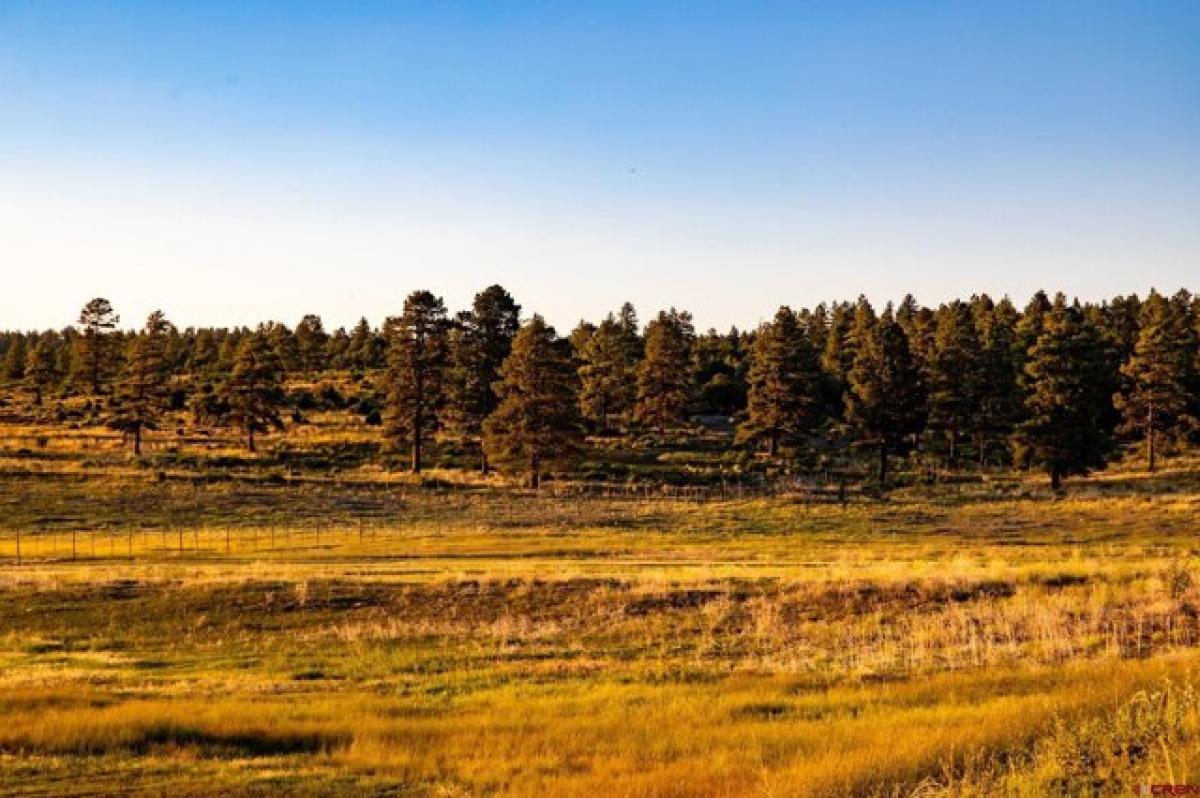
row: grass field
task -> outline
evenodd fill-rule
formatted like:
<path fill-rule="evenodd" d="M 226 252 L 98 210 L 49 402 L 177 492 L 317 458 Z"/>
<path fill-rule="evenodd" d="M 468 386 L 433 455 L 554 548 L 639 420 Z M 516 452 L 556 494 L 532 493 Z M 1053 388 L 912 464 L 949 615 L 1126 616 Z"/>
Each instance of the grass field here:
<path fill-rule="evenodd" d="M 497 487 L 423 488 L 390 480 L 192 478 L 119 464 L 67 466 L 48 455 L 0 460 L 0 791 L 9 794 L 158 793 L 473 795 L 825 795 L 1130 794 L 1134 784 L 1200 782 L 1200 704 L 1191 687 L 1200 676 L 1199 467 L 1185 459 L 1156 477 L 1118 469 L 1075 484 L 1064 499 L 1016 476 L 898 490 L 885 500 L 856 498 L 845 507 L 783 498 L 705 501 L 536 495 Z"/>

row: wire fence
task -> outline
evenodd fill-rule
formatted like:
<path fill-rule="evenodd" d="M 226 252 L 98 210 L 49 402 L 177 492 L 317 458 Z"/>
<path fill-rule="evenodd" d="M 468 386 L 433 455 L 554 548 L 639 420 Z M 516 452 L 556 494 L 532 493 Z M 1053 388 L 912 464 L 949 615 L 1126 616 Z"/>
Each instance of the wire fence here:
<path fill-rule="evenodd" d="M 260 515 L 261 507 L 242 506 L 231 521 L 229 506 L 211 508 L 224 521 L 209 521 L 202 493 L 194 503 L 179 504 L 178 510 L 196 520 L 174 523 L 171 507 L 157 507 L 149 524 L 132 504 L 97 526 L 80 515 L 72 518 L 47 507 L 47 515 L 26 526 L 0 530 L 0 563 L 72 562 L 260 556 L 333 556 L 357 554 L 403 558 L 415 531 L 510 531 L 638 529 L 647 518 L 724 501 L 737 513 L 739 503 L 768 498 L 815 505 L 848 505 L 860 496 L 846 487 L 791 483 L 753 484 L 727 483 L 703 486 L 562 483 L 543 486 L 540 490 L 491 488 L 469 491 L 447 488 L 404 488 L 387 503 L 356 502 L 351 494 L 322 514 L 314 507 L 295 506 L 295 513 Z M 282 493 L 277 498 L 285 508 L 291 496 Z M 153 496 L 139 497 L 149 509 Z"/>
<path fill-rule="evenodd" d="M 102 562 L 173 559 L 195 559 L 308 553 L 323 556 L 344 552 L 401 555 L 399 527 L 358 525 L 322 528 L 264 527 L 188 527 L 145 529 L 130 527 L 124 530 L 41 530 L 34 532 L 11 531 L 0 538 L 0 560 L 11 565 L 72 562 Z"/>

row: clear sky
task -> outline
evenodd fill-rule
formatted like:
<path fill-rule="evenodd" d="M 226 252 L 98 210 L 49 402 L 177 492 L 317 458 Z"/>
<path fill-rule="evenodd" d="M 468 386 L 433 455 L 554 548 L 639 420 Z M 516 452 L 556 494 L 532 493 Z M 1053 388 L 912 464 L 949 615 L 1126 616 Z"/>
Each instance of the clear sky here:
<path fill-rule="evenodd" d="M 180 325 L 249 323 L 319 312 L 330 326 L 397 313 L 410 289 L 429 288 L 460 309 L 478 289 L 497 281 L 562 329 L 633 300 L 643 316 L 669 304 L 693 310 L 699 327 L 756 324 L 783 302 L 798 306 L 865 293 L 880 303 L 911 291 L 926 304 L 983 290 L 1022 301 L 1038 286 L 1095 299 L 1121 292 L 1200 286 L 1200 1 L 936 2 L 427 2 L 0 2 L 0 328 L 65 325 L 91 295 L 109 297 L 130 325 L 158 306 Z"/>

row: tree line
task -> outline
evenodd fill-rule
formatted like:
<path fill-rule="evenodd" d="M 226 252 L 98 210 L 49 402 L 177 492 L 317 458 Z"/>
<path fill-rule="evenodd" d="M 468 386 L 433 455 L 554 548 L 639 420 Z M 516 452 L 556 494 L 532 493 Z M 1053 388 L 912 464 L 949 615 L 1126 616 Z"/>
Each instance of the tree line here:
<path fill-rule="evenodd" d="M 430 291 L 415 291 L 379 329 L 363 319 L 355 327 L 327 332 L 319 316 L 306 314 L 293 329 L 275 321 L 252 328 L 178 328 L 156 311 L 137 332 L 121 330 L 113 305 L 100 297 L 84 305 L 77 325 L 58 331 L 0 333 L 0 376 L 28 391 L 34 407 L 44 409 L 49 397 L 92 396 L 107 425 L 126 434 L 139 455 L 143 436 L 172 411 L 188 411 L 197 425 L 238 429 L 252 452 L 258 435 L 285 426 L 288 398 L 284 380 L 342 370 L 371 381 L 378 398 L 359 409 L 420 472 L 428 445 L 438 436 L 454 437 L 476 450 L 481 472 L 497 466 L 537 486 L 544 472 L 568 468 L 586 437 L 630 433 L 686 435 L 690 424 L 709 417 L 733 420 L 736 444 L 770 461 L 800 466 L 831 446 L 872 452 L 878 483 L 886 487 L 891 459 L 920 449 L 954 467 L 966 461 L 1043 469 L 1056 489 L 1064 478 L 1102 467 L 1122 442 L 1140 441 L 1152 472 L 1163 450 L 1196 435 L 1200 416 L 1200 301 L 1184 290 L 1085 303 L 1039 292 L 1022 308 L 981 295 L 926 308 L 910 297 L 878 310 L 865 298 L 794 310 L 785 306 L 756 330 L 697 333 L 688 311 L 662 310 L 643 327 L 630 303 L 596 323 L 583 321 L 563 337 L 538 314 L 522 319 L 520 306 L 504 288 L 494 285 L 477 294 L 470 308 L 454 314 Z"/>

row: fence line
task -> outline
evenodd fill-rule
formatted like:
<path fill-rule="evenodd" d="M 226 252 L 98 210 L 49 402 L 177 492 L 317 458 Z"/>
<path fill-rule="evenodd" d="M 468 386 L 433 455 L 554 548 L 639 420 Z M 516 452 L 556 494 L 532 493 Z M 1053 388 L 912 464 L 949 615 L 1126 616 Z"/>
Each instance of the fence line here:
<path fill-rule="evenodd" d="M 20 565 L 79 562 L 126 562 L 149 558 L 157 562 L 204 557 L 244 556 L 248 554 L 267 555 L 308 551 L 315 553 L 337 550 L 374 550 L 400 540 L 402 536 L 388 536 L 386 527 L 351 524 L 323 528 L 319 526 L 307 528 L 277 527 L 212 527 L 186 526 L 117 530 L 81 529 L 29 532 L 15 531 L 0 535 L 0 563 Z"/>

